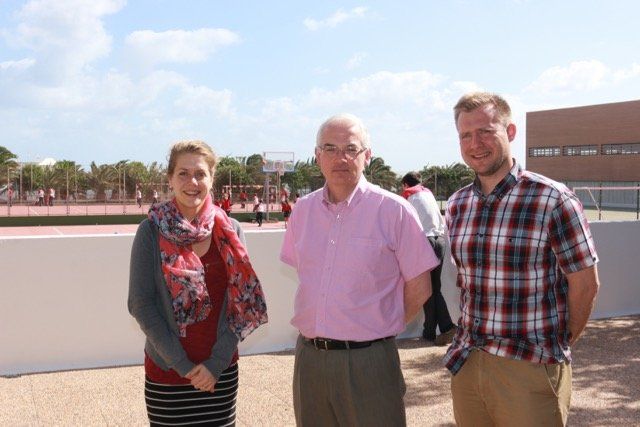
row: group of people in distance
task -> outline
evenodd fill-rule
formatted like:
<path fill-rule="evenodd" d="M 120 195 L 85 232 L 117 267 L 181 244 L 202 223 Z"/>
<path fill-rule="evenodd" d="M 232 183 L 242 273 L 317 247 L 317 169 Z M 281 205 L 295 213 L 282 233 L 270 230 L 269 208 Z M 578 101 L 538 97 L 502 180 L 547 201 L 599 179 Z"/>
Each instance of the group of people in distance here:
<path fill-rule="evenodd" d="M 406 174 L 401 197 L 368 182 L 362 172 L 373 156 L 368 132 L 361 120 L 349 113 L 330 117 L 318 128 L 314 153 L 325 180 L 325 187 L 298 199 L 285 232 L 280 259 L 297 270 L 298 284 L 291 323 L 299 332 L 296 345 L 292 393 L 297 426 L 405 426 L 404 394 L 406 389 L 395 338 L 422 308 L 425 312 L 423 338 L 448 346 L 443 363 L 449 369 L 454 416 L 459 426 L 522 425 L 566 425 L 571 395 L 571 349 L 586 326 L 599 286 L 596 249 L 580 202 L 565 185 L 523 169 L 510 154 L 516 130 L 508 103 L 498 95 L 479 91 L 462 96 L 453 109 L 462 160 L 477 173 L 475 181 L 449 197 L 443 219 L 431 193 L 421 185 L 418 174 Z M 150 424 L 183 424 L 234 425 L 238 379 L 238 343 L 267 320 L 265 296 L 248 257 L 241 227 L 212 202 L 210 194 L 217 158 L 209 146 L 199 140 L 176 143 L 171 149 L 168 172 L 175 199 L 153 206 L 137 232 L 132 249 L 128 307 L 145 334 L 145 396 Z M 450 317 L 440 290 L 440 270 L 448 244 L 457 273 L 461 313 L 456 326 Z"/>

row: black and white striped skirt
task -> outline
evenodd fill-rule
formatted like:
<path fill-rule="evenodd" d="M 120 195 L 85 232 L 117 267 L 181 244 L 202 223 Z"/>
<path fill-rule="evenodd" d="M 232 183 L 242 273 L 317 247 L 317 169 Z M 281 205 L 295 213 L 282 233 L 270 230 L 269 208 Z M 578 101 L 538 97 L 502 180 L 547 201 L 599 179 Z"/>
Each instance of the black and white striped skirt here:
<path fill-rule="evenodd" d="M 238 365 L 234 364 L 222 373 L 216 385 L 213 393 L 201 391 L 189 384 L 183 385 L 173 385 L 156 383 L 145 378 L 145 399 L 150 425 L 180 425 L 203 424 L 210 426 L 235 426 L 235 412 L 238 383 Z"/>

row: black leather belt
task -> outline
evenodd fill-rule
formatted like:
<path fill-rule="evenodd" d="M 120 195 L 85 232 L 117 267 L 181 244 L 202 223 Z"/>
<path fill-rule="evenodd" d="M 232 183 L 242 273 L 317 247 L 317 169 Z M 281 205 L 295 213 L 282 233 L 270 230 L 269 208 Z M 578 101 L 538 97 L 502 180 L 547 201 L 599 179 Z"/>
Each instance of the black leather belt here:
<path fill-rule="evenodd" d="M 373 343 L 390 339 L 395 338 L 393 335 L 388 337 L 380 338 L 375 340 L 367 341 L 344 341 L 318 337 L 310 339 L 310 338 L 303 337 L 305 342 L 312 344 L 317 350 L 334 350 L 357 349 L 370 347 Z"/>

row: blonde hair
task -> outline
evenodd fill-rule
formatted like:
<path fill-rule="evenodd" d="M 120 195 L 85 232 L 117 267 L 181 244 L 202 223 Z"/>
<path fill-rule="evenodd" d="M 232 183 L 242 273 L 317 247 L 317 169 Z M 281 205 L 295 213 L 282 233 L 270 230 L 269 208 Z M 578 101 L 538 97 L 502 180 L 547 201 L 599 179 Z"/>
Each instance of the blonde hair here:
<path fill-rule="evenodd" d="M 316 141 L 316 146 L 320 146 L 322 135 L 326 129 L 330 126 L 338 124 L 349 124 L 357 128 L 357 134 L 361 143 L 362 148 L 366 149 L 370 148 L 370 139 L 368 131 L 361 119 L 352 114 L 345 113 L 341 114 L 335 115 L 324 121 L 317 132 Z"/>
<path fill-rule="evenodd" d="M 173 173 L 176 165 L 177 159 L 181 154 L 188 153 L 202 155 L 206 163 L 208 164 L 211 175 L 213 176 L 218 159 L 218 157 L 210 146 L 204 142 L 199 140 L 191 140 L 189 141 L 180 141 L 173 144 L 170 150 L 168 161 L 168 167 L 167 172 L 170 177 Z"/>
<path fill-rule="evenodd" d="M 458 118 L 462 112 L 470 112 L 485 105 L 493 105 L 496 109 L 500 121 L 506 126 L 511 123 L 511 108 L 505 99 L 499 95 L 487 92 L 471 92 L 462 96 L 454 107 L 454 119 L 457 127 Z"/>

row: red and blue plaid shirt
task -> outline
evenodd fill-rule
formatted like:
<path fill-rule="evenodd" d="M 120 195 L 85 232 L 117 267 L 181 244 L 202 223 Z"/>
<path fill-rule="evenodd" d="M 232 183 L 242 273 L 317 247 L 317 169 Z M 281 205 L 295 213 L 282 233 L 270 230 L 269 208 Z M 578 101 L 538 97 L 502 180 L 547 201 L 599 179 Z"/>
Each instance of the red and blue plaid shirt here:
<path fill-rule="evenodd" d="M 447 203 L 446 218 L 451 244 L 451 251 L 458 269 L 457 284 L 461 291 L 460 300 L 461 317 L 457 334 L 444 359 L 445 366 L 454 374 L 460 370 L 471 350 L 480 349 L 495 355 L 538 363 L 557 363 L 571 360 L 568 332 L 567 273 L 576 272 L 594 265 L 598 260 L 590 230 L 580 201 L 566 186 L 540 175 L 525 171 L 516 162 L 507 176 L 485 197 L 476 182 L 456 192 Z"/>

